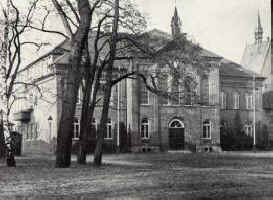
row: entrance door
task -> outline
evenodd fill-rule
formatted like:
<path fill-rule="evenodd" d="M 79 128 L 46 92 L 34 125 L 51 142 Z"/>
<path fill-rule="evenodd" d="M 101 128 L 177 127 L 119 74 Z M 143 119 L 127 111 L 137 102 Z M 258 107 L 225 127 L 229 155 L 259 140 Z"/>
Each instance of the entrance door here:
<path fill-rule="evenodd" d="M 170 149 L 175 150 L 183 150 L 184 148 L 184 142 L 185 138 L 184 133 L 184 123 L 179 120 L 173 120 L 170 122 L 169 129 L 169 145 Z"/>

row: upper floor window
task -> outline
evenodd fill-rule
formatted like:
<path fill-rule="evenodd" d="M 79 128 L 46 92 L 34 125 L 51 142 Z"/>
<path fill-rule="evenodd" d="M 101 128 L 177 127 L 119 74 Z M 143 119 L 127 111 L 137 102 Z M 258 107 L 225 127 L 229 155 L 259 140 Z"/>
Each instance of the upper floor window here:
<path fill-rule="evenodd" d="M 149 137 L 149 123 L 147 118 L 144 118 L 141 122 L 141 138 L 144 139 L 148 139 Z"/>
<path fill-rule="evenodd" d="M 160 98 L 160 103 L 163 105 L 168 105 L 169 103 L 169 85 L 168 80 L 169 82 L 169 76 L 165 73 L 161 73 L 163 74 L 159 74 L 161 75 L 158 79 L 159 84 L 159 88 L 162 92 L 165 95 L 161 95 Z"/>
<path fill-rule="evenodd" d="M 246 96 L 246 109 L 253 109 L 253 95 L 251 94 L 246 94 L 245 98 Z"/>
<path fill-rule="evenodd" d="M 178 105 L 183 103 L 183 97 L 182 90 L 181 86 L 177 83 L 172 83 L 172 87 L 171 96 L 172 102 L 174 105 Z"/>
<path fill-rule="evenodd" d="M 141 92 L 140 99 L 140 103 L 145 105 L 149 104 L 149 92 L 145 84 L 146 83 L 141 82 Z"/>
<path fill-rule="evenodd" d="M 74 129 L 73 134 L 73 139 L 79 139 L 80 131 L 80 123 L 78 119 L 76 118 L 75 117 L 73 124 L 73 129 L 74 127 L 73 131 Z"/>
<path fill-rule="evenodd" d="M 107 129 L 106 134 L 104 137 L 104 139 L 112 139 L 112 123 L 111 119 L 108 119 L 107 125 Z"/>
<path fill-rule="evenodd" d="M 82 100 L 82 89 L 83 88 L 79 87 L 77 99 L 77 104 L 80 104 Z"/>
<path fill-rule="evenodd" d="M 221 105 L 220 103 L 221 106 L 221 109 L 226 109 L 226 93 L 222 92 L 221 91 L 220 100 Z"/>
<path fill-rule="evenodd" d="M 240 105 L 240 95 L 238 93 L 234 93 L 233 98 L 234 105 L 233 106 L 234 109 L 239 109 Z"/>
<path fill-rule="evenodd" d="M 211 139 L 211 122 L 209 120 L 205 120 L 203 123 L 203 133 L 202 137 L 205 139 Z"/>

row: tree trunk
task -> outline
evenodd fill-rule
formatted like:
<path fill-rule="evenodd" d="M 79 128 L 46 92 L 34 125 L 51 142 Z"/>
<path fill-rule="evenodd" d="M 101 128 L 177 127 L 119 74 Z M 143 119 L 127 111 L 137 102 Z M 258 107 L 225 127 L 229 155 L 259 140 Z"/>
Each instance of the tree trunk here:
<path fill-rule="evenodd" d="M 58 125 L 57 139 L 56 162 L 56 167 L 64 168 L 65 167 L 69 167 L 71 163 L 71 151 L 72 143 L 73 123 L 74 117 L 79 86 L 82 77 L 81 72 L 81 63 L 84 45 L 88 39 L 88 35 L 91 22 L 91 11 L 90 6 L 88 0 L 77 0 L 80 17 L 80 22 L 79 27 L 71 41 L 71 55 L 70 55 L 72 62 L 71 66 L 67 68 L 67 72 L 66 74 L 64 96 L 62 102 L 62 111 L 61 118 Z"/>
<path fill-rule="evenodd" d="M 66 87 L 64 91 L 64 94 L 62 102 L 62 111 L 61 118 L 58 125 L 57 139 L 56 160 L 56 167 L 64 168 L 65 167 L 69 167 L 71 162 L 71 151 L 72 143 L 73 125 L 74 115 L 75 113 L 76 101 L 78 93 L 80 78 L 79 71 L 77 68 L 73 70 L 72 67 L 68 70 L 67 78 Z"/>
<path fill-rule="evenodd" d="M 80 124 L 81 124 L 80 134 L 79 147 L 78 151 L 77 160 L 78 164 L 86 164 L 86 157 L 88 145 L 88 136 L 90 129 L 91 122 L 90 117 L 89 115 L 93 116 L 93 112 L 92 115 L 89 111 L 90 96 L 92 91 L 93 78 L 94 74 L 89 72 L 92 71 L 93 73 L 93 69 L 89 70 L 90 66 L 89 67 L 90 62 L 87 62 L 87 69 L 85 74 L 86 78 L 85 77 L 86 82 L 84 90 L 84 95 L 82 103 L 81 116 Z"/>
<path fill-rule="evenodd" d="M 6 154 L 6 148 L 5 141 L 4 132 L 3 121 L 3 117 L 2 115 L 2 119 L 0 123 L 1 123 L 0 126 L 0 159 L 1 159 L 5 158 Z"/>
<path fill-rule="evenodd" d="M 103 103 L 103 107 L 98 133 L 98 138 L 95 151 L 94 158 L 94 164 L 99 167 L 102 163 L 103 141 L 104 143 L 104 134 L 107 130 L 106 123 L 107 125 L 108 117 L 109 105 L 111 93 L 112 85 L 112 73 L 113 69 L 114 61 L 116 54 L 118 24 L 119 18 L 119 0 L 115 0 L 115 14 L 113 22 L 113 29 L 111 37 L 110 50 L 109 62 L 108 63 L 106 77 L 106 87 L 104 93 Z"/>
<path fill-rule="evenodd" d="M 103 101 L 103 109 L 102 111 L 100 123 L 97 134 L 98 138 L 97 139 L 96 147 L 94 155 L 94 163 L 96 166 L 100 166 L 102 163 L 102 154 L 103 150 L 104 136 L 107 130 L 107 126 L 106 126 L 108 119 L 109 104 L 110 100 L 111 92 L 111 85 L 109 84 L 107 84 L 105 89 Z"/>

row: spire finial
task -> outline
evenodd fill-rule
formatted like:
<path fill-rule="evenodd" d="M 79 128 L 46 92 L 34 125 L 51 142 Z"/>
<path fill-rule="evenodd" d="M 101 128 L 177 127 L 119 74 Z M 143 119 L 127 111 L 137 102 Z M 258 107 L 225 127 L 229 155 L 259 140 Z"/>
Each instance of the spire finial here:
<path fill-rule="evenodd" d="M 258 10 L 258 21 L 257 26 L 255 32 L 255 42 L 258 44 L 262 43 L 263 37 L 263 28 L 262 28 L 260 15 L 259 8 Z"/>

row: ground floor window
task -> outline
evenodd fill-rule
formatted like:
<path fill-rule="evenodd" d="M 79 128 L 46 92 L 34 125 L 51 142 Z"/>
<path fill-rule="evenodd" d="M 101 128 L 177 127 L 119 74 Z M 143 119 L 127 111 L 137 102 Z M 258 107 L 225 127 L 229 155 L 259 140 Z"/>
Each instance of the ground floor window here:
<path fill-rule="evenodd" d="M 246 124 L 244 127 L 245 134 L 248 136 L 251 136 L 252 138 L 253 130 L 252 124 Z"/>
<path fill-rule="evenodd" d="M 107 125 L 107 129 L 106 133 L 104 137 L 104 139 L 112 139 L 112 123 L 111 119 L 108 119 Z"/>
<path fill-rule="evenodd" d="M 141 123 L 141 138 L 144 139 L 148 139 L 149 137 L 149 123 L 147 118 L 144 118 Z"/>
<path fill-rule="evenodd" d="M 203 123 L 203 133 L 202 137 L 205 139 L 211 139 L 211 122 L 209 120 L 205 120 Z"/>

